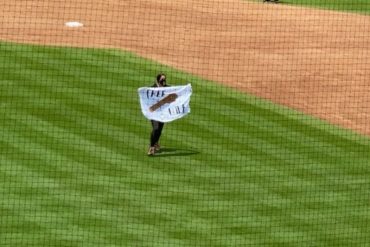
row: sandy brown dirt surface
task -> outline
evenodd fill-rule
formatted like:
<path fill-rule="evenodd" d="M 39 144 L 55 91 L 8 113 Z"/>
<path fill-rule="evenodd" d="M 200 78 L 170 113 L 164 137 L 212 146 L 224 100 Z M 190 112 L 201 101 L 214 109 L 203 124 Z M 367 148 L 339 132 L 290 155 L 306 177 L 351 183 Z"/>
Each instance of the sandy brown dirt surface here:
<path fill-rule="evenodd" d="M 16 1 L 0 0 L 0 6 L 2 13 L 0 24 L 0 39 L 19 42 L 60 45 L 98 47 L 112 47 L 121 48 L 212 80 L 217 81 L 315 116 L 370 136 L 370 17 L 360 15 L 287 6 L 280 4 L 266 4 L 235 0 L 104 0 L 72 0 L 20 0 Z M 85 27 L 74 29 L 63 26 L 66 21 L 81 21 Z"/>

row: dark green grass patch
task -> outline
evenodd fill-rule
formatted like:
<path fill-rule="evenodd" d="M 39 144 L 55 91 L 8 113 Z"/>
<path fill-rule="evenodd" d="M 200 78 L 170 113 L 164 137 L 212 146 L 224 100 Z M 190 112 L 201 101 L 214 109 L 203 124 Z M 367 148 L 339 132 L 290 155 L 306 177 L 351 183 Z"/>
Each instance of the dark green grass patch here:
<path fill-rule="evenodd" d="M 370 14 L 370 1 L 366 0 L 280 0 L 279 2 L 283 4 L 288 4 L 302 6 L 307 6 L 312 7 L 332 10 L 339 11 L 353 12 L 365 14 Z"/>
<path fill-rule="evenodd" d="M 0 43 L 1 90 L 0 125 L 1 131 L 0 152 L 0 246 L 361 246 L 370 242 L 368 231 L 370 220 L 370 144 L 369 139 L 296 112 L 189 75 L 133 55 L 116 50 L 82 49 L 28 46 Z M 192 113 L 185 118 L 165 125 L 162 141 L 163 151 L 151 159 L 146 154 L 151 124 L 141 115 L 137 94 L 137 87 L 150 85 L 158 71 L 166 71 L 169 83 L 177 85 L 190 81 L 194 91 L 191 103 Z"/>

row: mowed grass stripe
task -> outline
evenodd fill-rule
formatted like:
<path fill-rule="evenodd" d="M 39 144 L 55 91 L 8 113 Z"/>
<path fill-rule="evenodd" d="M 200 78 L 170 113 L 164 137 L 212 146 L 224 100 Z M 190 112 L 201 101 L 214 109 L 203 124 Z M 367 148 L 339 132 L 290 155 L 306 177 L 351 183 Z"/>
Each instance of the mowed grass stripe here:
<path fill-rule="evenodd" d="M 355 0 L 357 1 L 349 0 L 283 0 L 282 3 L 297 5 L 303 5 L 320 8 L 332 10 L 336 10 L 350 12 L 354 12 L 366 14 L 370 14 L 370 2 L 366 0 Z"/>
<path fill-rule="evenodd" d="M 305 6 L 323 9 L 338 11 L 347 12 L 351 12 L 369 15 L 370 13 L 370 2 L 367 0 L 355 0 L 357 1 L 349 0 L 279 0 L 278 2 L 281 4 L 286 4 L 300 6 Z M 261 3 L 263 1 L 257 0 L 252 0 L 252 1 Z"/>
<path fill-rule="evenodd" d="M 68 116 L 59 114 L 60 109 L 51 109 L 45 112 L 45 107 L 42 106 L 46 104 L 51 106 L 56 105 L 62 105 L 67 106 L 67 109 L 61 112 L 68 112 L 73 116 L 77 116 L 82 119 L 91 119 L 91 123 L 94 123 L 98 126 L 102 126 L 101 128 L 93 129 L 93 134 L 89 135 L 89 132 L 78 133 L 74 132 L 82 138 L 87 137 L 93 141 L 110 140 L 105 146 L 109 148 L 120 148 L 122 145 L 117 145 L 120 140 L 116 138 L 117 136 L 123 138 L 125 136 L 126 140 L 129 136 L 130 143 L 136 147 L 140 147 L 140 144 L 146 141 L 147 137 L 141 143 L 134 141 L 141 138 L 133 132 L 128 135 L 122 136 L 121 129 L 116 129 L 118 128 L 109 124 L 112 124 L 101 119 L 95 119 L 98 115 L 94 113 L 96 111 L 100 116 L 107 116 L 107 120 L 112 115 L 112 112 L 106 114 L 105 110 L 113 108 L 108 107 L 104 107 L 104 109 L 98 109 L 92 106 L 88 106 L 81 109 L 74 109 L 73 106 L 67 105 L 63 102 L 57 99 L 58 98 L 50 89 L 49 95 L 52 100 L 44 102 L 40 105 L 34 105 L 34 103 L 30 101 L 26 102 L 27 105 L 31 105 L 35 109 L 43 108 L 44 112 L 40 113 L 34 110 L 33 114 L 42 117 L 46 118 L 51 115 L 52 115 L 59 128 L 71 128 L 73 132 L 76 129 L 82 129 L 89 130 L 89 125 L 84 123 L 84 121 L 78 122 L 78 120 L 70 119 Z M 36 98 L 40 98 L 40 96 L 37 92 L 37 86 L 29 89 L 21 90 L 27 92 L 28 98 L 32 99 Z M 77 99 L 71 98 L 68 101 L 68 97 L 61 97 L 68 102 L 73 102 L 74 105 L 79 107 L 83 105 L 80 98 Z M 233 151 L 233 147 L 224 148 L 221 142 L 220 149 L 227 150 L 228 154 L 232 156 Z M 125 118 L 123 122 L 127 123 L 130 122 L 130 118 Z M 85 104 L 88 102 L 92 104 L 89 99 L 91 97 L 87 96 Z M 97 104 L 104 104 L 104 101 L 94 102 Z M 212 132 L 211 136 L 217 136 L 217 132 Z M 199 140 L 192 140 L 198 142 L 203 142 L 200 138 Z M 206 141 L 203 148 L 205 148 L 208 144 Z M 85 146 L 84 142 L 77 145 Z M 104 122 L 109 126 L 103 126 Z M 211 154 L 216 150 L 210 150 Z M 92 108 L 94 112 L 89 112 Z M 131 115 L 127 114 L 123 117 Z M 39 131 L 43 131 L 42 127 Z M 47 130 L 43 129 L 47 134 Z M 237 145 L 241 145 L 244 143 L 240 143 Z M 143 147 L 139 149 L 143 151 Z M 26 120 L 30 119 L 27 116 Z M 45 92 L 46 88 L 42 90 Z M 190 137 L 193 139 L 197 137 Z M 82 133 L 85 136 L 81 136 Z M 111 154 L 107 156 L 113 155 Z"/>
<path fill-rule="evenodd" d="M 47 244 L 77 246 L 83 244 L 89 246 L 113 245 L 122 246 L 224 246 L 249 245 L 294 246 L 362 244 L 368 242 L 367 227 L 370 220 L 368 201 L 369 179 L 369 139 L 290 110 L 253 97 L 239 93 L 138 57 L 132 54 L 111 50 L 61 48 L 2 44 L 0 51 L 0 66 L 7 69 L 0 77 L 3 87 L 1 91 L 2 105 L 0 123 L 3 133 L 0 176 L 6 178 L 2 180 L 0 193 L 4 201 L 0 206 L 0 216 L 4 223 L 0 232 L 8 245 L 26 246 Z M 148 142 L 150 126 L 141 114 L 137 97 L 137 87 L 151 84 L 156 72 L 165 70 L 169 79 L 176 83 L 190 80 L 193 85 L 192 112 L 187 118 L 165 125 L 162 143 L 168 150 L 153 158 L 146 157 L 145 153 Z"/>
<path fill-rule="evenodd" d="M 110 108 L 109 103 L 109 101 L 107 100 L 104 101 L 102 103 L 105 105 L 109 104 L 108 105 L 106 108 Z M 273 116 L 273 112 L 270 111 L 265 115 L 269 116 Z M 88 95 L 84 95 L 84 98 L 87 102 Z M 82 92 L 77 92 L 79 91 L 75 92 L 79 95 L 83 95 Z M 336 144 L 337 143 L 341 143 L 340 141 L 334 140 Z M 265 122 L 262 122 L 262 124 L 267 123 L 267 121 L 263 121 Z M 282 129 L 282 133 L 286 132 L 284 130 L 284 129 Z M 241 113 L 236 112 L 236 114 L 240 115 Z M 224 111 L 225 110 L 221 108 L 220 111 Z M 35 88 L 38 89 L 38 88 L 36 84 Z M 91 97 L 96 97 L 93 95 L 91 95 Z M 273 128 L 278 126 L 274 125 L 276 126 L 272 126 Z M 69 99 L 67 98 L 67 100 L 71 100 Z M 95 102 L 94 102 L 92 103 L 97 103 Z M 90 107 L 88 106 L 87 106 L 88 108 Z M 277 131 L 275 132 L 280 132 L 278 131 Z M 272 122 L 271 120 L 270 122 Z M 86 112 L 86 109 L 85 110 Z"/>
<path fill-rule="evenodd" d="M 12 139 L 19 143 L 23 143 L 23 150 L 30 151 L 22 155 L 27 157 L 31 164 L 22 164 L 27 166 L 32 165 L 32 169 L 38 169 L 32 164 L 36 162 L 38 166 L 45 166 L 49 169 L 39 167 L 40 171 L 37 175 L 33 171 L 32 174 L 26 172 L 25 167 L 18 170 L 23 172 L 26 180 L 30 180 L 25 188 L 33 188 L 22 192 L 31 196 L 32 200 L 28 198 L 18 204 L 21 208 L 26 207 L 32 210 L 40 213 L 40 215 L 32 213 L 26 212 L 30 218 L 34 218 L 37 222 L 47 224 L 48 228 L 52 228 L 59 225 L 66 227 L 73 223 L 85 227 L 86 221 L 91 221 L 96 223 L 96 205 L 99 205 L 100 200 L 104 202 L 104 193 L 102 194 L 101 188 L 108 192 L 116 197 L 122 195 L 127 188 L 121 186 L 127 176 L 121 172 L 121 177 L 118 184 L 114 184 L 115 176 L 106 173 L 107 166 L 107 162 L 99 162 L 99 164 L 106 166 L 100 170 L 94 170 L 92 175 L 91 169 L 82 167 L 76 171 L 76 167 L 81 166 L 81 163 L 72 162 L 73 166 L 65 159 L 58 160 L 58 156 L 52 156 L 46 160 L 40 160 L 40 153 L 43 149 L 51 151 L 46 147 L 41 147 L 34 142 L 31 143 L 25 139 Z M 104 227 L 108 234 L 109 230 L 108 226 L 117 221 L 114 217 L 120 216 L 118 219 L 123 226 L 130 221 L 128 215 L 113 215 L 109 214 L 104 219 Z M 31 194 L 35 194 L 34 190 L 37 189 L 37 194 L 40 194 L 38 185 L 42 185 L 48 191 L 54 192 L 47 197 L 35 198 Z M 59 169 L 64 169 L 66 163 L 72 172 L 80 171 L 76 174 L 80 177 L 69 176 Z M 130 174 L 129 181 L 126 181 L 128 187 L 137 183 L 142 183 L 141 179 L 135 180 L 134 174 Z M 79 215 L 70 215 L 67 217 L 64 213 L 70 207 L 74 207 L 74 214 L 79 213 Z M 61 218 L 56 216 L 54 211 L 49 213 L 49 207 L 53 211 L 58 208 L 63 214 Z M 121 203 L 130 204 L 130 198 L 123 197 Z M 97 224 L 93 224 L 94 231 L 101 227 L 102 221 Z M 16 150 L 9 153 L 15 153 L 22 154 L 22 150 Z M 109 203 L 101 207 L 109 211 Z M 26 183 L 18 181 L 15 186 L 23 185 Z M 64 205 L 52 204 L 59 201 L 63 201 Z M 44 207 L 39 208 L 38 203 L 45 203 Z M 61 196 L 62 199 L 55 198 L 54 193 Z M 130 189 L 133 196 L 136 194 L 134 189 Z M 139 197 L 131 201 L 134 202 L 139 201 Z M 58 219 L 63 219 L 67 222 L 59 222 Z M 14 205 L 16 203 L 10 202 L 6 202 L 10 205 Z M 49 217 L 57 219 L 50 222 Z M 5 171 L 7 175 L 11 175 L 7 169 Z M 134 207 L 139 207 L 144 205 L 131 205 Z M 86 205 L 79 209 L 79 204 Z M 78 216 L 78 222 L 73 221 Z M 62 192 L 58 187 L 63 187 Z M 85 160 L 91 164 L 91 160 Z M 73 237 L 74 233 L 68 233 Z M 20 210 L 16 206 L 15 210 Z M 14 174 L 15 177 L 20 174 Z M 63 186 L 54 186 L 60 184 Z M 84 210 L 81 216 L 81 210 Z M 117 213 L 122 211 L 118 209 Z M 53 201 L 51 204 L 47 202 Z M 115 169 L 116 173 L 119 170 Z"/>

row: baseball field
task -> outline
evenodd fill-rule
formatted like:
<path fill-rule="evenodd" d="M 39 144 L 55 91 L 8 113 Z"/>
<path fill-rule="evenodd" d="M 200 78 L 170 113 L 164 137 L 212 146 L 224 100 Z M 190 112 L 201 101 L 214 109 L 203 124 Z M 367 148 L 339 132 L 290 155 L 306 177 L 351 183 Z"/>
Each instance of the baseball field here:
<path fill-rule="evenodd" d="M 284 1 L 279 4 L 231 0 L 177 1 L 153 0 L 127 1 L 53 1 L 29 0 L 12 3 L 0 1 L 4 8 L 4 20 L 0 25 L 0 103 L 0 246 L 370 246 L 370 133 L 369 80 L 370 36 L 366 31 L 370 27 L 369 4 L 363 0 L 354 5 L 346 1 L 314 1 Z M 166 124 L 161 139 L 162 151 L 153 157 L 146 156 L 151 125 L 141 113 L 137 89 L 152 84 L 157 72 L 165 72 L 170 85 L 192 84 L 191 114 L 182 119 Z M 67 28 L 64 23 L 71 20 L 83 23 L 83 28 Z"/>
<path fill-rule="evenodd" d="M 355 1 L 351 0 L 325 0 L 327 1 L 321 0 L 283 0 L 285 1 L 280 1 L 285 4 L 298 5 L 307 6 L 324 9 L 343 11 L 348 12 L 352 12 L 366 14 L 370 14 L 369 3 L 367 0 L 359 0 Z"/>

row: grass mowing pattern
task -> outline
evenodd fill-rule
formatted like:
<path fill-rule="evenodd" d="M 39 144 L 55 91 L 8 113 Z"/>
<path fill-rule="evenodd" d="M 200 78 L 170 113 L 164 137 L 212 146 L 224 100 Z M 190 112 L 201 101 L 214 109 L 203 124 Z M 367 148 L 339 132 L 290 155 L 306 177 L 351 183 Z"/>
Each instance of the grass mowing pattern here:
<path fill-rule="evenodd" d="M 370 222 L 370 143 L 368 139 L 330 125 L 293 111 L 185 74 L 127 53 L 111 50 L 60 48 L 18 45 L 1 43 L 0 55 L 1 103 L 0 113 L 1 139 L 0 196 L 0 246 L 284 246 L 364 246 L 370 242 L 368 231 Z M 192 112 L 188 117 L 166 125 L 162 139 L 165 151 L 153 158 L 146 156 L 150 125 L 141 114 L 137 94 L 137 87 L 149 85 L 158 71 L 167 71 L 169 82 L 175 85 L 190 80 L 194 90 L 191 104 Z"/>
<path fill-rule="evenodd" d="M 340 11 L 353 12 L 365 14 L 370 14 L 370 2 L 367 0 L 313 0 L 281 0 L 280 2 L 285 4 L 300 5 L 320 8 L 325 9 Z"/>

